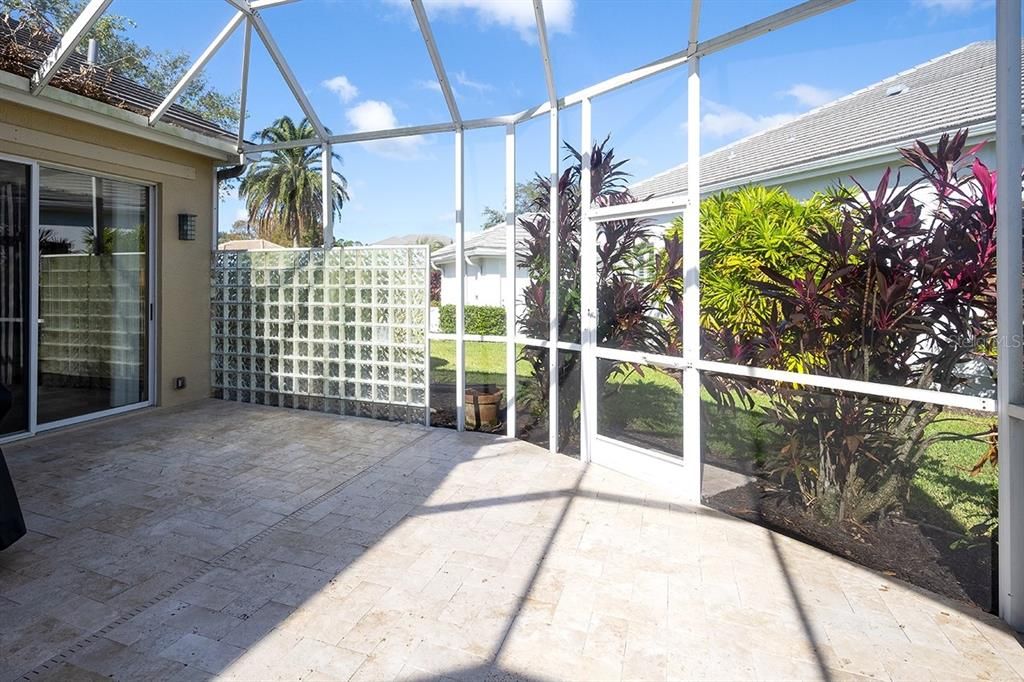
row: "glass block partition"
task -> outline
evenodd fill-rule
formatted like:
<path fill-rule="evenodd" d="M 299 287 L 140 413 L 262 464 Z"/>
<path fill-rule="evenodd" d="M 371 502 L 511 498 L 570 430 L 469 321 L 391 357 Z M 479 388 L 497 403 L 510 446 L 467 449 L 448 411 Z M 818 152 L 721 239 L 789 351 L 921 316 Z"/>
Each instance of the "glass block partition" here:
<path fill-rule="evenodd" d="M 88 254 L 44 255 L 40 260 L 39 312 L 40 326 L 39 374 L 43 385 L 67 388 L 109 387 L 124 382 L 137 384 L 145 376 L 144 357 L 139 355 L 146 346 L 146 301 L 138 295 L 146 283 L 146 253 L 116 253 L 97 256 Z M 140 400 L 136 385 L 133 402 Z"/>
<path fill-rule="evenodd" d="M 406 421 L 425 421 L 427 408 L 427 362 L 428 250 L 426 246 L 360 247 L 214 253 L 211 274 L 212 387 L 215 398 L 359 416 Z"/>

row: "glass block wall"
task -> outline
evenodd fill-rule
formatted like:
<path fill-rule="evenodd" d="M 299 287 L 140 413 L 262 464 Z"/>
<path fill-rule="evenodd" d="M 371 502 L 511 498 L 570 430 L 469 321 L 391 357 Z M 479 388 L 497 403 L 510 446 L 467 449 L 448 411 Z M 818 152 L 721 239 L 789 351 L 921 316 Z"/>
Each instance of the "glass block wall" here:
<path fill-rule="evenodd" d="M 139 382 L 145 374 L 144 361 L 145 337 L 147 328 L 146 299 L 138 294 L 145 288 L 147 256 L 143 253 L 116 253 L 97 256 L 86 254 L 46 255 L 40 259 L 39 311 L 40 325 L 39 373 L 44 384 L 68 388 L 107 385 L 120 381 Z M 140 399 L 137 394 L 131 403 Z"/>
<path fill-rule="evenodd" d="M 212 387 L 215 398 L 349 415 L 408 421 L 425 421 L 427 400 L 427 361 L 428 251 L 426 246 L 360 247 L 215 253 L 211 273 Z"/>

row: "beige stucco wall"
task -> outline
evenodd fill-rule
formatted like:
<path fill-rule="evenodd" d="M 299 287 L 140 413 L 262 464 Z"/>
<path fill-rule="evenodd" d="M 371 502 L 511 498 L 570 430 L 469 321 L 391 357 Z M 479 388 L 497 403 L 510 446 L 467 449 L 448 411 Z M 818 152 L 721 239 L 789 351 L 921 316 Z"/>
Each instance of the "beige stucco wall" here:
<path fill-rule="evenodd" d="M 213 185 L 214 159 L 5 101 L 0 101 L 0 153 L 153 183 L 157 186 L 157 224 L 155 246 L 157 257 L 157 382 L 155 394 L 158 405 L 169 406 L 206 397 L 210 394 L 209 350 L 210 346 L 209 304 L 209 275 L 214 209 Z M 197 215 L 196 241 L 178 241 L 177 216 L 180 212 Z M 187 377 L 186 390 L 175 390 L 173 384 L 176 376 Z"/>

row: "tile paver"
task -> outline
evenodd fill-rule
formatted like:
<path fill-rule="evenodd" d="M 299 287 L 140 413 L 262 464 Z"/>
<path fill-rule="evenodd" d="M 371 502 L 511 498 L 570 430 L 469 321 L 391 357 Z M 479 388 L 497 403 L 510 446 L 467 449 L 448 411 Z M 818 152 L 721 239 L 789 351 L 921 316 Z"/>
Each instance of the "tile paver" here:
<path fill-rule="evenodd" d="M 620 475 L 505 438 L 207 400 L 187 408 L 143 413 L 18 444 L 7 449 L 31 533 L 0 558 L 0 679 L 36 672 L 36 679 L 159 678 L 192 679 L 404 679 L 512 677 L 535 679 L 859 679 L 1023 679 L 1024 651 L 1012 634 L 993 617 L 716 512 L 682 505 L 669 494 Z"/>

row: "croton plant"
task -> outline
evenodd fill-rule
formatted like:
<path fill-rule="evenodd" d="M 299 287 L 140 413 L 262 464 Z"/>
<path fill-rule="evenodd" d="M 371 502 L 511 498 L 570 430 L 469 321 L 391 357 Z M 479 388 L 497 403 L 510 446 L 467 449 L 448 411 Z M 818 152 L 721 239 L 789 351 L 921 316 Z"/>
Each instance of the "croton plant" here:
<path fill-rule="evenodd" d="M 727 319 L 702 332 L 703 358 L 917 388 L 955 391 L 964 383 L 964 363 L 989 351 L 995 335 L 995 177 L 966 145 L 967 130 L 942 136 L 934 147 L 921 142 L 900 151 L 912 178 L 886 170 L 876 187 L 832 192 L 833 209 L 817 211 L 805 229 L 812 246 L 778 269 L 766 264 L 754 283 L 768 304 L 759 307 L 761 319 L 731 327 Z M 861 522 L 899 506 L 928 447 L 937 440 L 955 437 L 936 427 L 943 409 L 941 405 L 798 387 L 790 384 L 739 382 L 704 372 L 702 387 L 719 404 L 753 403 L 751 387 L 767 397 L 768 434 L 779 434 L 764 463 L 778 483 L 827 522 Z M 671 356 L 680 354 L 682 316 L 682 231 L 658 231 L 650 220 L 632 219 L 601 223 L 598 237 L 598 344 Z M 557 179 L 561 215 L 555 239 L 559 241 L 558 306 L 561 339 L 579 339 L 580 309 L 579 284 L 581 154 L 566 144 L 568 166 Z M 538 175 L 533 212 L 518 221 L 527 234 L 516 261 L 530 276 L 519 321 L 520 331 L 536 338 L 547 338 L 550 277 L 548 255 L 550 182 Z M 606 139 L 590 150 L 592 199 L 597 206 L 641 201 L 626 189 L 626 172 Z M 578 353 L 559 353 L 559 447 L 572 442 L 578 430 L 579 408 Z M 548 382 L 547 350 L 525 347 L 520 354 L 534 369 L 523 400 L 539 421 L 545 410 Z M 629 363 L 602 363 L 597 385 L 604 386 L 612 373 L 643 372 Z M 657 255 L 654 270 L 637 267 L 635 254 L 653 245 Z"/>
<path fill-rule="evenodd" d="M 913 176 L 908 182 L 887 169 L 871 190 L 855 182 L 859 192 L 840 199 L 838 221 L 815 224 L 809 234 L 817 248 L 808 250 L 796 278 L 765 267 L 766 282 L 758 284 L 764 296 L 774 303 L 763 321 L 763 332 L 744 346 L 741 354 L 747 363 L 781 369 L 788 358 L 799 357 L 810 373 L 924 389 L 955 391 L 965 382 L 964 363 L 985 353 L 995 337 L 996 311 L 996 176 L 975 156 L 978 148 L 966 149 L 967 130 L 942 136 L 933 148 L 921 141 L 900 152 Z M 769 416 L 782 436 L 768 464 L 784 483 L 793 483 L 806 504 L 826 520 L 860 522 L 896 507 L 909 493 L 909 484 L 932 442 L 954 436 L 932 427 L 944 409 L 940 405 L 776 384 L 770 394 Z"/>

